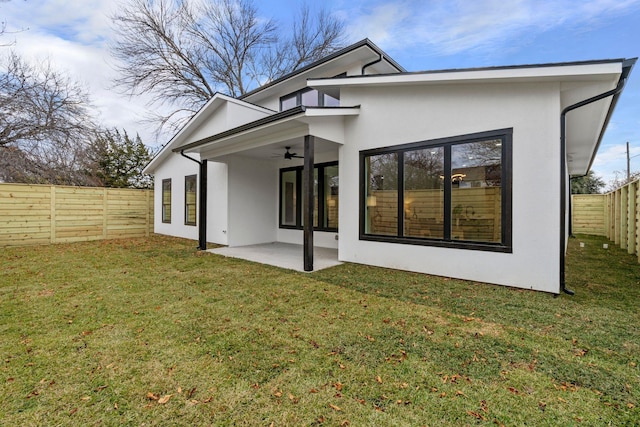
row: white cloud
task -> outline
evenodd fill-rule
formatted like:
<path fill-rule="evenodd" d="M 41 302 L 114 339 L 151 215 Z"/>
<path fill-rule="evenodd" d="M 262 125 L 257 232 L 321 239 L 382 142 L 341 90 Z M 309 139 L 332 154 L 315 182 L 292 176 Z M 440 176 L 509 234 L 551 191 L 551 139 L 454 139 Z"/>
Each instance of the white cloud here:
<path fill-rule="evenodd" d="M 102 126 L 124 128 L 131 134 L 139 133 L 146 144 L 154 146 L 162 142 L 154 139 L 154 130 L 150 125 L 142 123 L 146 115 L 146 101 L 144 97 L 131 98 L 116 91 L 112 85 L 115 74 L 113 60 L 109 55 L 107 45 L 112 31 L 109 17 L 117 3 L 115 0 L 12 0 L 7 3 L 0 3 L 0 15 L 11 29 L 26 29 L 9 36 L 16 42 L 11 48 L 27 60 L 34 62 L 49 60 L 58 69 L 65 72 L 86 87 L 99 116 Z"/>
<path fill-rule="evenodd" d="M 512 45 L 515 39 L 522 38 L 522 43 L 526 43 L 531 34 L 546 31 L 562 25 L 594 24 L 602 19 L 640 7 L 640 0 L 602 0 L 587 2 L 576 2 L 572 0 L 545 1 L 535 0 L 434 0 L 430 1 L 412 0 L 395 0 L 382 3 L 368 3 L 359 7 L 358 13 L 350 14 L 357 17 L 349 22 L 349 31 L 353 39 L 370 37 L 389 50 L 414 49 L 422 47 L 440 55 L 451 55 L 474 49 L 486 50 L 503 49 L 506 44 Z"/>
<path fill-rule="evenodd" d="M 602 177 L 607 184 L 616 178 L 616 173 L 621 176 L 626 175 L 626 143 L 611 144 L 601 148 L 594 161 L 592 168 L 596 174 Z M 630 168 L 632 172 L 640 170 L 640 146 L 635 146 L 631 143 L 630 148 Z"/>

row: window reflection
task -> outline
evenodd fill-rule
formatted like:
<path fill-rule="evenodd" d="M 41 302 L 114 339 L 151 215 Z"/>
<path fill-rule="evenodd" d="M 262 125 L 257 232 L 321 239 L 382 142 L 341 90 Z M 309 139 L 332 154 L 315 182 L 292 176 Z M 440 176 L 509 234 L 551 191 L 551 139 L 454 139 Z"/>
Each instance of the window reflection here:
<path fill-rule="evenodd" d="M 444 150 L 442 146 L 404 152 L 404 235 L 409 237 L 444 238 L 444 214 L 443 210 L 444 200 Z"/>
<path fill-rule="evenodd" d="M 390 153 L 380 155 L 368 156 L 365 160 L 366 192 L 365 196 L 366 204 L 365 217 L 365 229 L 366 233 L 381 235 L 397 235 L 398 231 L 398 193 L 397 189 L 398 179 L 398 157 L 397 153 Z"/>

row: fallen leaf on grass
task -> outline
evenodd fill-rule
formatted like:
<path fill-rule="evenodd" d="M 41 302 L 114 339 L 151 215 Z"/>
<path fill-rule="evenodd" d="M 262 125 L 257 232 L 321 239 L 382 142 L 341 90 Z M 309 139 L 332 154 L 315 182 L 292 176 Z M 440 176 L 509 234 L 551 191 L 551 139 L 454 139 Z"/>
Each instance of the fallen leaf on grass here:
<path fill-rule="evenodd" d="M 193 387 L 187 394 L 187 399 L 191 399 L 195 393 L 197 388 L 198 387 Z"/>
<path fill-rule="evenodd" d="M 329 404 L 330 407 L 336 411 L 341 411 L 343 410 L 339 407 L 333 404 Z"/>
<path fill-rule="evenodd" d="M 146 399 L 157 401 L 159 400 L 159 395 L 155 394 L 151 392 L 148 392 L 146 396 L 148 398 Z"/>
<path fill-rule="evenodd" d="M 471 411 L 467 411 L 467 415 L 468 414 L 474 417 L 479 420 L 486 420 L 486 418 L 481 414 L 477 412 Z"/>
<path fill-rule="evenodd" d="M 300 400 L 300 398 L 299 397 L 295 397 L 293 394 L 289 393 L 288 396 L 289 400 L 294 404 L 297 404 Z"/>
<path fill-rule="evenodd" d="M 159 399 L 157 400 L 158 404 L 165 404 L 169 402 L 169 401 L 173 395 L 169 394 L 171 395 L 166 395 Z"/>
<path fill-rule="evenodd" d="M 382 384 L 383 382 L 382 378 L 378 375 L 379 376 L 375 376 L 377 377 L 375 378 L 378 383 Z"/>

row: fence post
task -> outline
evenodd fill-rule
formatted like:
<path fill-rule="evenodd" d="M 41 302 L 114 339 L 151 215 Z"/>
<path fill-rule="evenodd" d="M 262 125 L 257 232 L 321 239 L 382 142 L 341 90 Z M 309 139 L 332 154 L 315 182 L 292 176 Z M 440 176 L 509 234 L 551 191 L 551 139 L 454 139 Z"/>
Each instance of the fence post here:
<path fill-rule="evenodd" d="M 621 188 L 620 199 L 620 249 L 627 249 L 627 245 L 628 211 L 628 185 Z"/>
<path fill-rule="evenodd" d="M 614 236 L 613 240 L 616 245 L 620 245 L 620 196 L 621 190 L 617 189 L 614 193 Z"/>
<path fill-rule="evenodd" d="M 55 209 L 56 201 L 56 189 L 52 184 L 50 187 L 50 241 L 52 244 L 55 243 L 56 237 L 56 213 Z"/>
<path fill-rule="evenodd" d="M 103 225 L 102 238 L 107 240 L 108 234 L 108 197 L 107 188 L 103 188 Z"/>
<path fill-rule="evenodd" d="M 146 209 L 145 236 L 149 238 L 150 232 L 150 192 L 154 190 L 146 190 Z"/>
<path fill-rule="evenodd" d="M 635 202 L 636 198 L 636 187 L 635 183 L 629 183 L 628 186 L 627 211 L 627 250 L 629 254 L 635 254 L 636 244 L 636 240 L 635 233 L 636 235 L 635 210 L 636 206 Z"/>

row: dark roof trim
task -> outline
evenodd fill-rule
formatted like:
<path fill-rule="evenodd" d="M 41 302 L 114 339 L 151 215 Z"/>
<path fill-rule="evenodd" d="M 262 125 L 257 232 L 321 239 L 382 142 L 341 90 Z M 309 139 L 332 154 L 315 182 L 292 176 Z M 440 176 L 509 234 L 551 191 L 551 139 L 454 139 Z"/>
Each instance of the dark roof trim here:
<path fill-rule="evenodd" d="M 619 59 L 593 60 L 587 61 L 562 62 L 554 63 L 533 64 L 515 65 L 483 67 L 465 68 L 460 68 L 433 70 L 393 73 L 343 76 L 338 78 L 334 77 L 318 78 L 311 78 L 310 81 L 317 80 L 357 79 L 366 78 L 372 78 L 389 76 L 408 75 L 414 75 L 437 74 L 465 72 L 503 70 L 538 68 L 547 68 L 565 66 L 595 65 L 599 64 L 618 63 L 622 62 L 624 67 L 625 59 L 621 58 Z"/>
<path fill-rule="evenodd" d="M 611 103 L 600 134 L 588 166 L 587 168 L 587 172 L 590 170 L 595 159 L 596 155 L 598 151 L 612 115 L 619 99 L 622 94 L 623 90 L 613 96 Z M 622 61 L 622 73 L 618 82 L 621 83 L 624 79 L 624 86 L 626 86 L 626 82 L 638 58 L 633 58 L 631 59 L 627 59 Z"/>
<path fill-rule="evenodd" d="M 244 94 L 237 98 L 242 100 L 272 86 L 276 85 L 297 75 L 305 72 L 348 53 L 364 46 L 367 46 L 380 55 L 390 64 L 400 72 L 406 72 L 406 70 L 371 41 L 368 39 L 364 39 L 360 41 L 344 48 L 324 57 L 317 61 L 307 65 L 272 81 L 258 88 Z"/>

